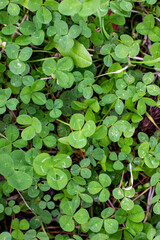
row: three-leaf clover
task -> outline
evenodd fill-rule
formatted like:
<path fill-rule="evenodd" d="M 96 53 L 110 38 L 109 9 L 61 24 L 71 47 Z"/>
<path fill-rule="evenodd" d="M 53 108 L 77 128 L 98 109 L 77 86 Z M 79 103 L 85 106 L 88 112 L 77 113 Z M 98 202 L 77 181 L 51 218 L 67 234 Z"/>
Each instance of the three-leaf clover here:
<path fill-rule="evenodd" d="M 40 133 L 42 129 L 41 122 L 35 117 L 32 118 L 28 115 L 22 114 L 17 117 L 17 123 L 22 124 L 20 125 L 29 126 L 27 127 L 23 130 L 21 135 L 23 140 L 30 140 L 34 137 L 36 133 Z"/>
<path fill-rule="evenodd" d="M 38 155 L 37 155 L 33 161 L 33 165 L 34 169 L 38 175 L 43 176 L 47 176 L 47 181 L 50 187 L 51 187 L 56 190 L 60 190 L 64 188 L 66 185 L 68 181 L 68 177 L 65 171 L 64 172 L 64 168 L 67 168 L 71 166 L 72 162 L 71 158 L 68 155 L 64 154 L 58 154 L 52 158 L 48 153 L 42 153 Z"/>
<path fill-rule="evenodd" d="M 61 86 L 63 88 L 69 88 L 73 85 L 74 79 L 74 77 L 72 73 L 71 72 L 74 66 L 72 58 L 68 57 L 64 57 L 64 58 L 59 59 L 57 63 L 56 62 L 54 59 L 48 59 L 43 62 L 42 69 L 45 75 L 46 74 L 48 76 L 52 76 L 53 78 L 57 78 L 57 84 Z"/>
<path fill-rule="evenodd" d="M 89 71 L 85 71 L 84 74 L 83 80 L 78 84 L 78 91 L 83 93 L 83 96 L 87 99 L 91 98 L 93 95 L 93 89 L 96 93 L 101 94 L 102 92 L 102 88 L 98 85 L 93 83 L 95 82 L 94 75 L 93 73 Z"/>
<path fill-rule="evenodd" d="M 99 175 L 99 182 L 97 181 L 93 181 L 89 182 L 88 187 L 88 192 L 93 195 L 99 193 L 100 193 L 99 196 L 99 201 L 101 202 L 105 202 L 109 199 L 110 195 L 109 191 L 108 191 L 107 187 L 110 186 L 111 182 L 111 180 L 109 176 L 107 174 L 103 173 Z"/>
<path fill-rule="evenodd" d="M 16 110 L 16 106 L 19 102 L 18 99 L 14 98 L 10 98 L 12 92 L 10 88 L 5 88 L 7 89 L 0 89 L 0 114 L 1 114 L 5 113 L 6 109 L 6 107 L 11 110 Z"/>
<path fill-rule="evenodd" d="M 41 80 L 37 80 L 30 86 L 25 86 L 22 90 L 20 94 L 20 97 L 23 103 L 28 104 L 30 102 L 31 98 L 33 102 L 38 105 L 43 105 L 45 104 L 47 100 L 46 101 L 46 97 L 44 93 L 40 92 L 39 91 L 43 89 L 45 85 L 45 82 Z"/>
<path fill-rule="evenodd" d="M 9 59 L 10 57 L 11 61 L 9 64 L 9 67 L 12 73 L 14 73 L 16 75 L 21 74 L 25 71 L 26 67 L 26 64 L 23 62 L 25 62 L 31 57 L 32 53 L 32 48 L 28 47 L 24 47 L 23 49 L 20 50 L 19 48 L 19 45 L 15 44 L 11 43 L 13 44 L 8 44 L 6 48 L 6 53 Z M 20 51 L 19 53 L 19 49 Z"/>
<path fill-rule="evenodd" d="M 72 116 L 70 120 L 70 127 L 76 131 L 71 132 L 67 138 L 68 141 L 70 145 L 76 148 L 83 148 L 87 143 L 87 137 L 89 137 L 95 133 L 96 127 L 95 123 L 91 120 L 87 121 L 84 125 L 85 119 L 84 121 L 84 116 L 81 114 L 77 113 L 73 115 Z"/>
<path fill-rule="evenodd" d="M 110 216 L 114 213 L 114 209 L 109 207 L 110 208 L 105 208 L 101 213 L 101 218 L 99 217 L 92 217 L 89 222 L 89 227 L 91 231 L 96 233 L 100 231 L 101 230 L 103 225 L 104 225 L 104 228 L 108 235 L 109 234 L 113 234 L 117 232 L 118 231 L 118 227 L 119 225 L 117 220 L 110 218 Z"/>
<path fill-rule="evenodd" d="M 65 215 L 61 216 L 59 220 L 60 225 L 63 230 L 66 231 L 70 232 L 74 230 L 75 226 L 75 224 L 74 220 L 79 224 L 84 224 L 88 221 L 89 217 L 89 214 L 87 210 L 83 208 L 81 208 L 76 212 L 75 212 L 78 207 L 80 203 L 80 202 L 79 198 L 75 197 L 71 200 L 73 201 L 68 201 L 65 197 L 61 202 L 60 207 Z"/>
<path fill-rule="evenodd" d="M 50 99 L 48 100 L 47 100 L 46 104 L 46 108 L 49 110 L 51 110 L 49 114 L 51 116 L 49 117 L 55 118 L 55 119 L 60 117 L 62 113 L 60 109 L 61 108 L 63 107 L 63 101 L 61 99 L 57 99 L 53 102 L 54 101 Z"/>

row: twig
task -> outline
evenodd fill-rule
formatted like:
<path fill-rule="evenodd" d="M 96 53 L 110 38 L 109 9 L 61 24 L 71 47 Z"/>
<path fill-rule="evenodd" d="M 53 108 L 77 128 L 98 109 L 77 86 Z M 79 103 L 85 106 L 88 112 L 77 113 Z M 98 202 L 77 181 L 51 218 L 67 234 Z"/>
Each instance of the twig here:
<path fill-rule="evenodd" d="M 149 191 L 152 186 L 151 186 L 148 188 L 135 198 L 132 200 L 135 201 L 136 200 L 143 195 L 148 191 Z"/>
<path fill-rule="evenodd" d="M 22 199 L 29 210 L 32 211 L 36 216 L 36 212 L 35 214 L 29 206 L 20 192 L 16 189 L 18 193 Z"/>
<path fill-rule="evenodd" d="M 97 78 L 108 75 L 112 74 L 121 73 L 122 72 L 131 66 L 129 63 L 128 65 L 121 69 L 114 72 L 111 72 L 105 73 L 95 77 L 96 78 Z"/>
<path fill-rule="evenodd" d="M 147 204 L 147 208 L 146 215 L 143 222 L 145 223 L 147 221 L 149 213 L 150 208 L 152 204 L 150 204 L 150 201 L 153 197 L 155 189 L 155 187 L 151 187 L 148 194 Z"/>
<path fill-rule="evenodd" d="M 108 199 L 108 202 L 113 209 L 115 209 L 115 208 L 111 201 Z"/>
<path fill-rule="evenodd" d="M 7 137 L 0 133 L 0 136 L 6 139 L 7 141 L 12 142 L 10 141 L 9 140 Z"/>
<path fill-rule="evenodd" d="M 121 180 L 119 185 L 118 188 L 120 188 L 122 184 L 124 176 L 125 171 L 123 169 Z"/>

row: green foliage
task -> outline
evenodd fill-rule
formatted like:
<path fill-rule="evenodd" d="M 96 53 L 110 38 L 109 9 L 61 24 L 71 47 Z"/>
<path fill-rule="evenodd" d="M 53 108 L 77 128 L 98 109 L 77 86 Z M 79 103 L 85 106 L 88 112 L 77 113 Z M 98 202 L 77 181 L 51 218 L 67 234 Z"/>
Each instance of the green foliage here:
<path fill-rule="evenodd" d="M 0 240 L 47 240 L 51 239 L 60 240 L 81 239 L 100 240 L 134 240 L 156 240 L 160 239 L 160 129 L 159 113 L 160 101 L 160 3 L 156 0 L 145 0 L 141 1 L 125 0 L 25 0 L 1 0 L 0 5 L 0 182 Z"/>

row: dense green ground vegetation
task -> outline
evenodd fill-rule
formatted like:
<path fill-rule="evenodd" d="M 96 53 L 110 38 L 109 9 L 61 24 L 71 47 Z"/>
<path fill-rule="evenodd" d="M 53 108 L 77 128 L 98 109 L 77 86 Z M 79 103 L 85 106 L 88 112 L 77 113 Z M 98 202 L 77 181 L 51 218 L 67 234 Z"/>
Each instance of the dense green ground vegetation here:
<path fill-rule="evenodd" d="M 0 240 L 38 240 L 68 240 L 72 239 L 79 240 L 87 239 L 94 240 L 160 240 L 160 234 L 160 98 L 160 3 L 156 0 L 43 0 L 0 0 L 0 159 Z"/>

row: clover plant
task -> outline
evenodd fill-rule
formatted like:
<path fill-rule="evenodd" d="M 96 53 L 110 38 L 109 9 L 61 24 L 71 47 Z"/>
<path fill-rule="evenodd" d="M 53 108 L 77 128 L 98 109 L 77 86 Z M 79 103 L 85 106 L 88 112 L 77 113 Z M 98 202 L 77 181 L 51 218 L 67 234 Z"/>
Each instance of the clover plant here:
<path fill-rule="evenodd" d="M 46 240 L 50 239 L 61 240 L 80 240 L 84 239 L 93 240 L 156 240 L 160 239 L 160 105 L 160 3 L 156 0 L 43 0 L 0 0 L 0 7 L 0 224 L 0 240 L 9 240 L 14 239 L 23 240 Z"/>

